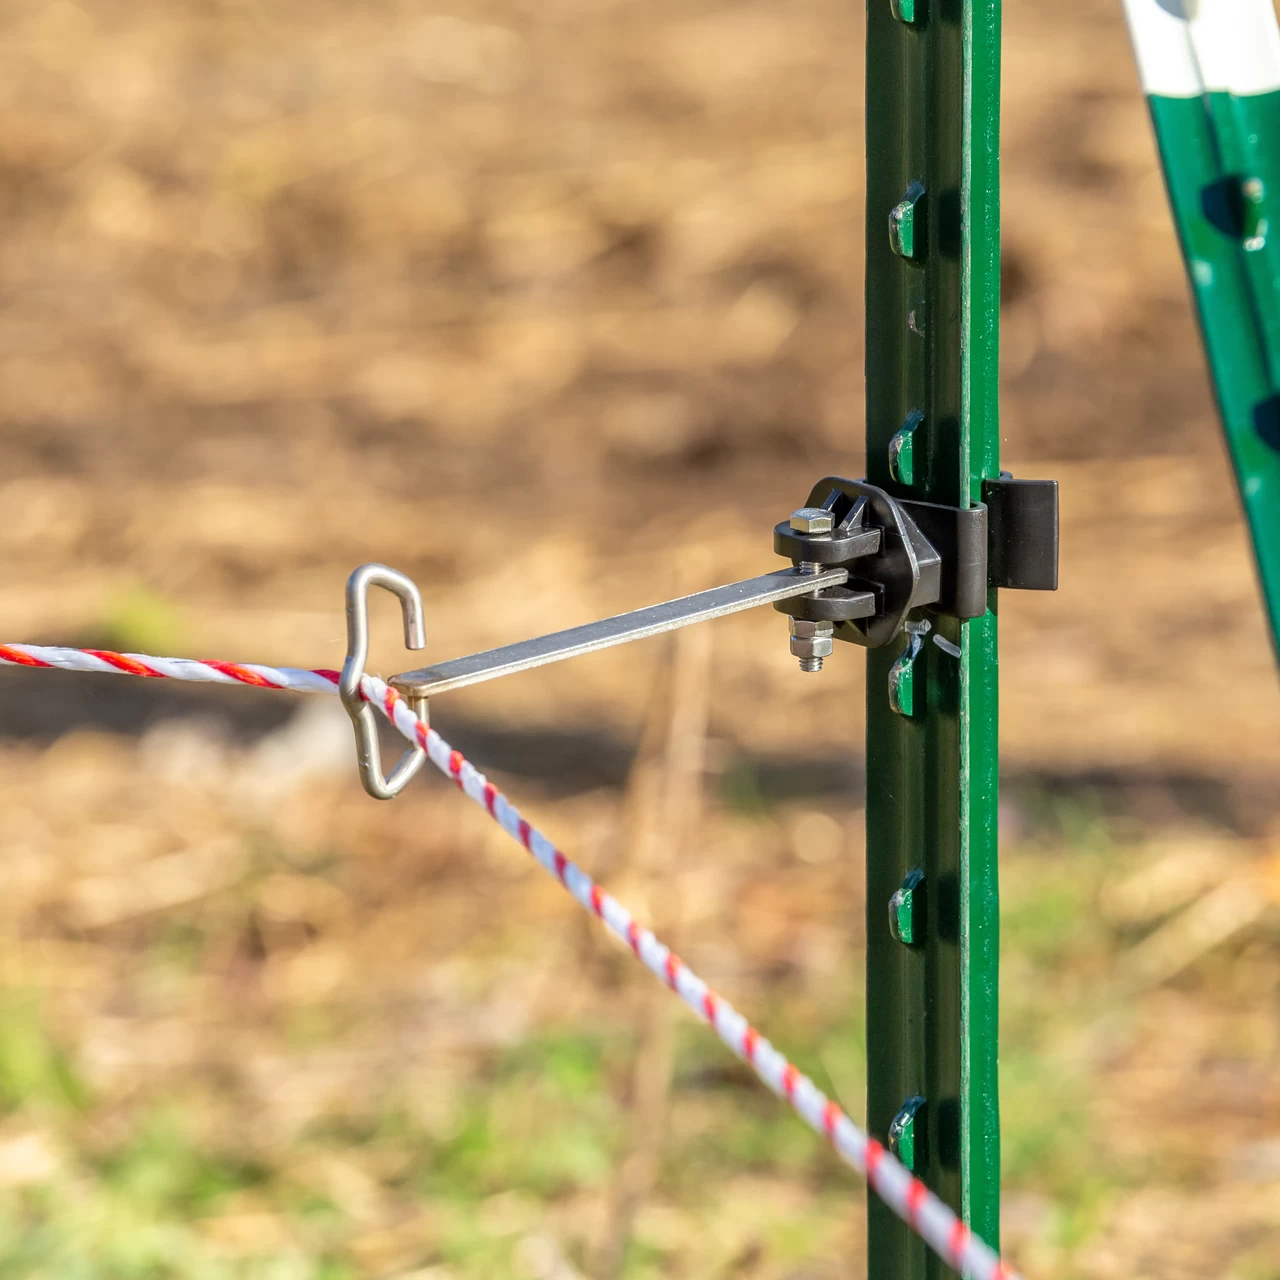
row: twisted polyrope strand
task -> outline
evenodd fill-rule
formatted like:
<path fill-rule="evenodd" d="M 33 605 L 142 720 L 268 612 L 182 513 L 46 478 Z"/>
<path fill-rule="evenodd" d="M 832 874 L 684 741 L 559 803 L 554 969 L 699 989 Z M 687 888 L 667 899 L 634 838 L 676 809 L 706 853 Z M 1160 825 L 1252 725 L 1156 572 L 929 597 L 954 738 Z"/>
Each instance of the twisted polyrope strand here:
<path fill-rule="evenodd" d="M 861 1174 L 884 1202 L 950 1266 L 975 1280 L 1019 1280 L 1015 1273 L 939 1199 L 876 1140 L 868 1135 L 722 997 L 717 994 L 648 929 L 640 926 L 631 913 L 526 820 L 496 787 L 408 706 L 395 690 L 377 677 L 364 675 L 361 687 L 364 698 L 380 709 L 402 735 L 425 751 L 433 764 L 481 807 L 588 911 L 593 914 L 702 1020 L 734 1054 L 748 1063 L 769 1090 L 788 1101 L 810 1128 L 828 1139 L 842 1159 Z"/>
<path fill-rule="evenodd" d="M 17 644 L 0 646 L 0 665 L 51 668 L 82 672 L 125 674 L 148 678 L 167 678 L 187 681 L 245 685 L 302 692 L 335 692 L 339 673 L 334 671 L 277 668 L 256 664 L 236 664 L 211 660 L 199 661 L 190 659 L 157 657 L 108 651 Z"/>
<path fill-rule="evenodd" d="M 852 1121 L 845 1112 L 647 929 L 525 819 L 496 787 L 423 720 L 380 678 L 364 675 L 361 684 L 362 697 L 384 713 L 394 727 L 412 743 L 422 748 L 435 766 L 481 807 L 588 911 L 596 916 L 740 1058 L 747 1062 L 770 1090 L 787 1101 L 814 1131 L 828 1139 L 842 1159 L 864 1177 L 878 1196 L 950 1266 L 975 1280 L 1021 1280 L 998 1256 L 887 1150 Z M 337 693 L 337 671 L 310 670 L 27 645 L 0 645 L 0 665 L 119 674 L 314 692 Z"/>

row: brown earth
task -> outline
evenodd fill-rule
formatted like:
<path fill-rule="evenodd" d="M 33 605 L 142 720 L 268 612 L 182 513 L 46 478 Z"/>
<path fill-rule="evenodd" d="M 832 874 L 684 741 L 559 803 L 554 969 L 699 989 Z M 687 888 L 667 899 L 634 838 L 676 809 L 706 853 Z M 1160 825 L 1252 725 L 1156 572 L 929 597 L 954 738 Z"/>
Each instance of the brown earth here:
<path fill-rule="evenodd" d="M 434 657 L 478 649 L 768 568 L 770 527 L 821 470 L 861 468 L 861 8 L 847 3 L 593 0 L 241 4 L 238 0 L 12 0 L 0 13 L 0 615 L 5 639 L 109 645 L 302 665 L 340 662 L 342 581 L 356 563 L 381 558 L 422 584 Z M 379 808 L 354 785 L 345 722 L 271 696 L 7 672 L 0 681 L 0 850 L 5 868 L 0 1086 L 0 1270 L 12 1275 L 569 1276 L 590 1265 L 640 1092 L 628 1073 L 642 990 L 481 817 L 437 784 Z M 1015 1256 L 1038 1276 L 1280 1275 L 1280 953 L 1275 924 L 1280 693 L 1118 4 L 1007 5 L 1003 361 L 1006 466 L 1063 482 L 1062 591 L 1001 601 L 1006 841 L 1006 1232 Z M 859 1110 L 861 655 L 840 652 L 819 680 L 796 672 L 774 615 L 717 623 L 709 679 L 707 811 L 677 874 L 629 861 L 642 725 L 658 721 L 672 650 L 660 641 L 450 696 L 435 720 L 572 851 L 657 913 L 675 876 L 682 951 Z M 638 1211 L 626 1275 L 804 1277 L 862 1274 L 857 1187 L 690 1029 L 679 1042 L 661 1163 Z M 403 664 L 385 608 L 374 667 Z M 1193 928 L 1221 884 L 1227 926 Z"/>

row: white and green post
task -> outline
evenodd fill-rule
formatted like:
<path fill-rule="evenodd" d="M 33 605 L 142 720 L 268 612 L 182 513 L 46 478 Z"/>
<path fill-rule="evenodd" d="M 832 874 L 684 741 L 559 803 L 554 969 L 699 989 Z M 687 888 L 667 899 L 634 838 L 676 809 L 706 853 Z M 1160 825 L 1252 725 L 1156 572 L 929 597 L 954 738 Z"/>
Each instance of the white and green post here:
<path fill-rule="evenodd" d="M 1174 216 L 1195 299 L 1222 420 L 1250 528 L 1273 639 L 1280 655 L 1280 30 L 1272 0 L 1124 0 L 1144 92 L 1148 98 Z"/>

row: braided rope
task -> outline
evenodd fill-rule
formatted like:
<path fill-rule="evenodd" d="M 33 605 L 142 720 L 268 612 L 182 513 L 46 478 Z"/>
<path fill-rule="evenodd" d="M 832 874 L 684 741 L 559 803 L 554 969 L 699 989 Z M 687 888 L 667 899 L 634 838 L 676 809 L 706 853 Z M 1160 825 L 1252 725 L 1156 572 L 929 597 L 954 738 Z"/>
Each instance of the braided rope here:
<path fill-rule="evenodd" d="M 1016 1273 L 949 1208 L 807 1077 L 623 906 L 533 827 L 493 784 L 409 707 L 384 680 L 365 674 L 360 685 L 362 693 L 408 741 L 422 748 L 435 766 L 527 850 L 537 863 L 560 883 L 583 909 L 595 916 L 702 1021 L 819 1135 L 825 1137 L 844 1161 L 864 1177 L 877 1195 L 953 1269 L 976 1280 L 1020 1280 Z M 338 672 L 267 667 L 27 645 L 0 645 L 0 665 L 115 673 L 336 694 Z"/>
<path fill-rule="evenodd" d="M 772 1092 L 785 1099 L 814 1131 L 828 1139 L 843 1160 L 863 1176 L 878 1196 L 950 1266 L 976 1280 L 1019 1280 L 1015 1273 L 938 1198 L 875 1139 L 867 1134 L 721 996 L 717 994 L 648 929 L 639 925 L 631 913 L 526 820 L 496 787 L 408 706 L 386 682 L 365 674 L 361 690 L 368 702 L 379 708 L 402 735 L 425 750 L 431 762 L 527 850 L 538 864 L 558 881 L 584 909 L 594 915 L 702 1020 L 736 1056 L 745 1061 Z"/>
<path fill-rule="evenodd" d="M 254 687 L 309 692 L 336 692 L 339 673 L 335 671 L 277 668 L 256 664 L 236 664 L 219 661 L 156 657 L 92 649 L 80 649 L 17 644 L 0 646 L 0 665 L 48 669 L 52 668 L 80 672 L 125 674 L 148 678 L 165 678 L 185 681 L 248 685 Z"/>

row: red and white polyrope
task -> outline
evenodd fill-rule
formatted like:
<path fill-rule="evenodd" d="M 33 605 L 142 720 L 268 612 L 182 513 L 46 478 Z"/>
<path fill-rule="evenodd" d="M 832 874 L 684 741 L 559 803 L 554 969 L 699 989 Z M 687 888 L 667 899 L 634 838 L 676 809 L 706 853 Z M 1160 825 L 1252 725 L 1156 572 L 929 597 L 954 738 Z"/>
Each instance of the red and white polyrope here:
<path fill-rule="evenodd" d="M 0 665 L 52 668 L 81 672 L 126 674 L 149 678 L 166 678 L 187 681 L 246 685 L 262 688 L 284 689 L 303 692 L 336 692 L 339 673 L 335 671 L 269 667 L 256 664 L 235 664 L 219 661 L 156 657 L 107 651 L 16 644 L 0 646 Z"/>
<path fill-rule="evenodd" d="M 1020 1280 L 1014 1271 L 875 1139 L 862 1130 L 732 1007 L 547 838 L 527 822 L 501 792 L 406 704 L 384 680 L 365 674 L 361 685 L 364 698 L 382 711 L 403 737 L 423 748 L 434 765 L 479 805 L 589 912 L 594 915 L 739 1056 L 773 1093 L 786 1100 L 814 1131 L 827 1138 L 843 1160 L 861 1174 L 878 1196 L 952 1268 L 974 1280 Z M 13 645 L 0 646 L 0 664 L 251 685 L 301 691 L 336 692 L 339 673 L 116 654 L 109 652 Z"/>

